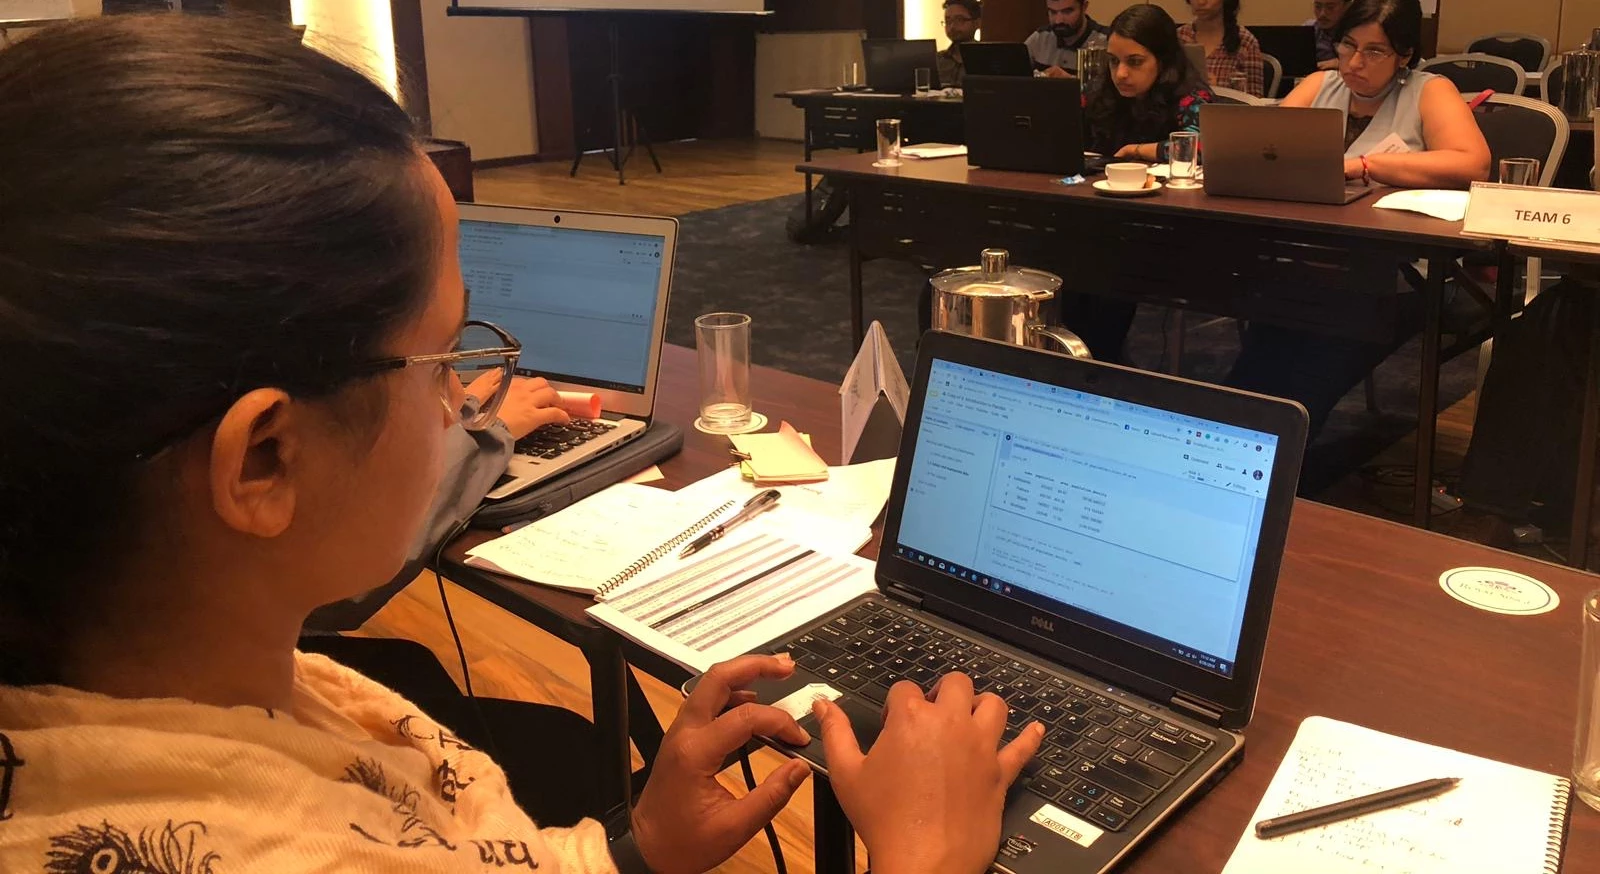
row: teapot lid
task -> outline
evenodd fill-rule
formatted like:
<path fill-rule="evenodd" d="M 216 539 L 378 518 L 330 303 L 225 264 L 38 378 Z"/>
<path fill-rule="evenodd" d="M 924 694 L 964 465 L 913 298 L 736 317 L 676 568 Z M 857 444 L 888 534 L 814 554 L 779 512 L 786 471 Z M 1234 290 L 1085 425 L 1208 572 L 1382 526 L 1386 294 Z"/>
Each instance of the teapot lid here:
<path fill-rule="evenodd" d="M 935 292 L 960 292 L 967 295 L 1006 297 L 1022 295 L 1047 297 L 1052 295 L 1062 286 L 1062 279 L 1047 271 L 1010 265 L 1008 250 L 991 248 L 981 251 L 981 264 L 942 271 L 931 278 Z"/>

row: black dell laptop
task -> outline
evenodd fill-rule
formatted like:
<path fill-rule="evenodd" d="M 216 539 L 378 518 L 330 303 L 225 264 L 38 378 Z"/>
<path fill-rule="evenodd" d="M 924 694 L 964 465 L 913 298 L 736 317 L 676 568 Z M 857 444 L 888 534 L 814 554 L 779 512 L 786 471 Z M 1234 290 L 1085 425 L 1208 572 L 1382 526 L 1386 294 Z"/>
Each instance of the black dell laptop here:
<path fill-rule="evenodd" d="M 934 40 L 878 39 L 862 39 L 867 85 L 874 92 L 897 94 L 911 94 L 915 92 L 915 75 L 918 67 L 930 70 L 930 81 L 933 88 L 941 87 L 938 78 L 936 44 Z"/>
<path fill-rule="evenodd" d="M 922 340 L 876 571 L 878 590 L 764 650 L 793 653 L 801 668 L 788 680 L 757 685 L 759 700 L 774 704 L 817 683 L 848 712 L 864 748 L 876 738 L 889 685 L 906 678 L 928 688 L 944 673 L 961 670 L 1011 705 L 1006 740 L 1036 719 L 1048 727 L 1044 744 L 1008 796 L 994 869 L 1015 874 L 1097 874 L 1114 866 L 1186 801 L 1202 793 L 1240 760 L 1256 696 L 1277 579 L 1307 433 L 1306 413 L 1294 403 L 1172 377 L 933 331 Z M 827 771 L 815 720 L 806 707 L 800 722 L 815 738 L 805 749 L 778 747 Z"/>
<path fill-rule="evenodd" d="M 1078 80 L 1009 76 L 967 76 L 964 80 L 964 123 L 969 163 L 981 168 L 1067 175 L 1083 173 L 1084 166 L 1081 98 Z"/>
<path fill-rule="evenodd" d="M 971 42 L 960 45 L 961 56 L 966 75 L 1021 76 L 1031 76 L 1035 70 L 1031 55 L 1025 43 L 985 42 Z"/>

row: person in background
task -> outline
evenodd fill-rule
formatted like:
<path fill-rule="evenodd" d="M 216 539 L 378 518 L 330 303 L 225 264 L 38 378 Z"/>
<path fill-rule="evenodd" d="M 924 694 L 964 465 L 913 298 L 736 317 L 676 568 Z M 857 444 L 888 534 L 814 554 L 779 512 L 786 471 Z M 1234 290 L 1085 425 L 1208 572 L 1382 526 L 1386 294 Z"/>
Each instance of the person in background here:
<path fill-rule="evenodd" d="M 1345 113 L 1345 178 L 1401 188 L 1462 189 L 1489 176 L 1490 150 L 1471 112 L 1449 79 L 1413 70 L 1421 37 L 1422 14 L 1419 0 L 1353 0 L 1335 28 L 1339 69 L 1310 74 L 1281 102 L 1284 107 L 1330 107 Z M 1240 355 L 1225 382 L 1231 386 L 1297 400 L 1308 409 L 1314 438 L 1338 400 L 1421 326 L 1416 293 L 1403 293 L 1392 342 L 1368 342 L 1334 338 L 1252 321 L 1244 336 Z M 1404 144 L 1400 150 L 1378 149 L 1388 141 Z"/>
<path fill-rule="evenodd" d="M 1331 70 L 1339 67 L 1334 31 L 1339 20 L 1348 6 L 1348 0 L 1314 0 L 1313 7 L 1314 17 L 1305 23 L 1313 28 L 1315 43 L 1315 58 L 1318 69 Z"/>
<path fill-rule="evenodd" d="M 1237 22 L 1241 0 L 1187 0 L 1194 14 L 1194 21 L 1179 28 L 1178 35 L 1183 43 L 1200 45 L 1206 53 L 1206 79 L 1212 86 L 1232 88 L 1259 97 L 1264 95 L 1264 64 L 1260 46 L 1255 36 Z"/>
<path fill-rule="evenodd" d="M 1047 76 L 1059 78 L 1077 75 L 1077 50 L 1084 48 L 1104 48 L 1109 30 L 1088 16 L 1089 0 L 1046 0 L 1048 24 L 1030 35 L 1025 42 L 1037 69 Z"/>
<path fill-rule="evenodd" d="M 1084 97 L 1084 148 L 1117 159 L 1164 163 L 1168 136 L 1177 130 L 1198 131 L 1200 107 L 1214 98 L 1200 71 L 1193 69 L 1177 37 L 1176 23 L 1164 9 L 1151 3 L 1129 6 L 1112 21 L 1107 48 L 1109 73 L 1102 88 Z M 1062 321 L 1085 341 L 1096 359 L 1121 363 L 1123 346 L 1137 308 L 1134 303 L 1078 293 L 1062 307 Z"/>
<path fill-rule="evenodd" d="M 946 0 L 943 4 L 943 22 L 945 33 L 951 44 L 948 48 L 938 53 L 937 61 L 939 81 L 944 88 L 961 88 L 964 77 L 964 61 L 961 55 L 961 44 L 975 41 L 981 25 L 981 0 Z"/>
<path fill-rule="evenodd" d="M 448 435 L 494 422 L 499 393 L 473 407 L 450 362 L 505 354 L 505 347 L 459 350 L 466 309 L 454 198 L 420 147 L 413 121 L 377 83 L 302 44 L 295 30 L 229 18 L 156 15 L 91 18 L 55 25 L 0 51 L 0 262 L 0 355 L 55 375 L 50 381 L 11 379 L 0 390 L 0 730 L 13 769 L 4 785 L 0 871 L 184 870 L 494 872 L 516 867 L 579 874 L 706 872 L 730 857 L 784 806 L 810 770 L 790 761 L 738 799 L 716 781 L 726 757 L 759 735 L 802 744 L 811 738 L 786 712 L 749 702 L 741 688 L 794 671 L 787 656 L 748 656 L 711 668 L 685 702 L 637 803 L 608 822 L 543 829 L 515 804 L 501 764 L 392 691 L 324 657 L 297 653 L 294 641 L 312 608 L 380 586 L 401 568 L 438 493 Z M 981 874 L 994 860 L 1007 788 L 1038 748 L 1044 726 L 1033 722 L 1005 746 L 1006 703 L 951 673 L 928 695 L 907 681 L 891 689 L 883 731 L 865 756 L 837 705 L 815 705 L 832 784 L 878 869 Z M 539 746 L 536 734 L 499 740 Z"/>

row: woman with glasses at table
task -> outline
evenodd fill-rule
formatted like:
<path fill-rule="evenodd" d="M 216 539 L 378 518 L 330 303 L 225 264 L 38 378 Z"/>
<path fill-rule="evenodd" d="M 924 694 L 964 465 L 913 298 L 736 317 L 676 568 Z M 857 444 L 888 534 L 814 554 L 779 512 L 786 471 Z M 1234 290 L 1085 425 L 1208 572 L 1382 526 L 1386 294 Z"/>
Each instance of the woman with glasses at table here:
<path fill-rule="evenodd" d="M 516 806 L 499 765 L 396 693 L 325 658 L 295 652 L 296 636 L 311 609 L 386 583 L 404 563 L 437 492 L 447 434 L 492 425 L 509 384 L 470 406 L 452 364 L 510 359 L 516 342 L 491 328 L 488 346 L 462 350 L 466 301 L 457 254 L 456 206 L 402 109 L 375 83 L 302 45 L 294 31 L 226 19 L 120 16 L 57 24 L 0 52 L 0 354 L 12 364 L 0 392 L 0 871 L 543 872 L 693 872 L 718 866 L 780 810 L 808 773 L 798 760 L 779 765 L 752 793 L 736 799 L 715 779 L 727 756 L 758 735 L 798 744 L 809 739 L 787 712 L 751 703 L 742 686 L 794 670 L 784 656 L 748 656 L 713 668 L 685 702 L 633 812 L 568 828 L 541 828 Z M 881 871 L 984 872 L 998 845 L 1005 790 L 1040 744 L 1037 723 L 1003 747 L 1006 705 L 953 674 L 929 697 L 904 682 L 891 692 L 885 729 L 864 757 L 838 707 L 817 705 L 834 788 Z M 500 745 L 545 743 L 539 736 L 497 737 Z"/>
<path fill-rule="evenodd" d="M 1345 113 L 1345 178 L 1401 188 L 1465 188 L 1473 181 L 1488 179 L 1490 149 L 1466 104 L 1449 79 L 1412 69 L 1418 60 L 1422 15 L 1418 0 L 1352 0 L 1335 30 L 1339 69 L 1310 74 L 1281 102 L 1284 107 L 1329 107 Z M 1418 295 L 1406 288 L 1401 290 L 1401 314 L 1390 342 L 1361 342 L 1254 323 L 1246 331 L 1240 355 L 1225 384 L 1297 400 L 1309 410 L 1312 436 L 1320 430 L 1338 400 L 1420 327 Z"/>
<path fill-rule="evenodd" d="M 1198 132 L 1200 107 L 1214 99 L 1200 72 L 1194 69 L 1177 38 L 1176 23 L 1164 9 L 1152 4 L 1138 4 L 1121 11 L 1111 22 L 1106 53 L 1107 69 L 1099 87 L 1083 97 L 1084 148 L 1112 159 L 1165 163 L 1168 137 L 1176 131 Z M 1098 360 L 1121 362 L 1124 344 L 1136 312 L 1136 304 L 1089 294 L 1075 294 L 1062 302 L 1062 321 L 1087 344 Z"/>

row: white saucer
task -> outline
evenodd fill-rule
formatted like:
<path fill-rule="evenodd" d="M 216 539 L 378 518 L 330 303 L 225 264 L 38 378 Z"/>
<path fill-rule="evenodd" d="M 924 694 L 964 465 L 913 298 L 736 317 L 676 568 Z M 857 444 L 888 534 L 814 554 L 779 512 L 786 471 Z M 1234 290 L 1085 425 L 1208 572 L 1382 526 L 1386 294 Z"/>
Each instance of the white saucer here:
<path fill-rule="evenodd" d="M 1150 196 L 1159 192 L 1163 187 L 1162 183 L 1154 180 L 1147 180 L 1147 186 L 1140 189 L 1117 189 L 1110 186 L 1108 180 L 1101 179 L 1093 182 L 1092 186 L 1099 194 L 1112 197 L 1122 197 L 1126 198 Z"/>

